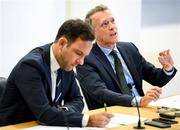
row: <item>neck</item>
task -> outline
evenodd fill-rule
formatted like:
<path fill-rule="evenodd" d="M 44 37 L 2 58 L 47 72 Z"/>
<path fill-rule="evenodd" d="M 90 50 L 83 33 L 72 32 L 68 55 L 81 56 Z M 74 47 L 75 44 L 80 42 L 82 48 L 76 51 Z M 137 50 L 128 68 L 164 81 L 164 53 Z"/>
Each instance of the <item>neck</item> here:
<path fill-rule="evenodd" d="M 104 48 L 107 48 L 114 49 L 116 43 L 112 44 L 102 44 L 104 43 L 97 42 L 98 44 L 99 45 Z"/>

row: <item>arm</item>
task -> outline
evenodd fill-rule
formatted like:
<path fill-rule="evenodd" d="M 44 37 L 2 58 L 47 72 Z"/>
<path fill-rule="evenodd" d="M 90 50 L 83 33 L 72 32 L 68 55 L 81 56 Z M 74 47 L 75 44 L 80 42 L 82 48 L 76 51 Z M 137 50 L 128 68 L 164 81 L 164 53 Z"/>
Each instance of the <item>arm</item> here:
<path fill-rule="evenodd" d="M 155 101 L 158 100 L 162 92 L 162 89 L 157 87 L 155 87 L 147 91 L 145 95 L 142 97 L 140 101 L 139 106 L 144 107 L 148 105 L 151 101 Z"/>
<path fill-rule="evenodd" d="M 134 72 L 139 72 L 133 76 L 138 78 L 137 79 L 139 80 L 135 80 L 138 90 L 139 91 L 141 96 L 143 96 L 143 95 L 142 91 L 140 91 L 142 87 L 141 85 L 142 79 L 143 79 L 152 84 L 153 85 L 161 87 L 165 85 L 167 83 L 172 79 L 176 72 L 176 70 L 174 67 L 173 72 L 172 71 L 171 75 L 166 75 L 168 74 L 164 71 L 165 67 L 163 69 L 157 68 L 155 68 L 155 66 L 145 60 L 139 52 L 137 48 L 134 44 L 124 44 L 124 49 L 128 49 L 127 50 L 132 57 L 132 61 L 135 64 L 136 68 L 132 69 Z M 146 93 L 144 97 L 142 97 L 139 105 L 141 106 L 145 106 L 150 102 L 154 100 L 154 101 L 158 99 L 160 94 L 161 94 L 161 89 L 156 87 L 156 88 L 151 89 Z M 161 52 L 161 60 L 169 61 L 164 63 L 165 64 L 167 64 L 172 67 L 169 69 L 172 69 L 173 67 L 173 61 L 171 57 L 168 53 L 168 51 L 164 51 L 166 52 Z M 134 74 L 133 72 L 132 74 Z"/>
<path fill-rule="evenodd" d="M 72 79 L 67 81 L 72 81 L 69 86 L 70 86 L 67 92 L 66 93 L 65 97 L 64 98 L 64 103 L 66 104 L 63 104 L 67 107 L 68 107 L 69 110 L 72 111 L 81 113 L 84 106 L 83 100 L 82 100 L 83 98 L 80 93 L 79 86 L 78 86 L 76 81 L 75 78 L 74 73 L 71 77 L 71 78 Z M 65 83 L 65 84 L 68 84 L 66 80 Z M 64 86 L 68 87 L 66 85 Z"/>
<path fill-rule="evenodd" d="M 172 74 L 173 75 L 167 75 L 164 71 L 165 68 L 161 69 L 163 68 L 156 68 L 154 65 L 147 61 L 146 60 L 139 52 L 138 48 L 132 43 L 131 44 L 127 44 L 126 47 L 130 55 L 133 56 L 132 59 L 134 63 L 136 66 L 136 70 L 138 73 L 139 78 L 140 80 L 144 80 L 151 84 L 155 86 L 157 86 L 161 87 L 167 84 L 175 75 L 177 70 L 174 67 L 174 70 Z M 171 60 L 170 63 L 172 64 L 171 68 L 173 65 L 173 63 L 171 63 Z M 169 58 L 169 59 L 173 60 L 170 58 Z M 163 57 L 162 59 L 164 59 Z"/>
<path fill-rule="evenodd" d="M 34 61 L 31 62 L 33 63 L 29 62 L 22 64 L 18 70 L 16 77 L 16 83 L 21 94 L 24 100 L 36 118 L 39 122 L 48 125 L 52 125 L 59 126 L 59 125 L 63 126 L 66 124 L 64 120 L 64 116 L 65 118 L 66 116 L 70 126 L 81 126 L 82 120 L 83 115 L 79 113 L 68 111 L 70 112 L 64 112 L 53 106 L 49 104 L 51 104 L 47 94 L 48 92 L 50 95 L 50 84 L 48 84 L 48 80 L 44 70 Z"/>
<path fill-rule="evenodd" d="M 156 68 L 155 66 L 148 62 L 143 58 L 142 59 L 142 66 L 143 70 L 142 68 L 143 78 L 144 80 L 155 86 L 163 87 L 165 85 L 175 76 L 177 69 L 172 66 L 169 68 L 168 69 L 163 67 L 164 68 Z M 169 73 L 165 71 L 170 71 L 168 70 L 173 70 L 171 74 L 170 75 L 166 73 Z"/>
<path fill-rule="evenodd" d="M 161 87 L 163 86 L 171 80 L 174 76 L 177 70 L 173 67 L 174 63 L 172 58 L 170 54 L 169 55 L 169 50 L 158 53 L 160 54 L 159 55 L 159 60 L 163 67 L 163 69 L 157 68 L 155 68 L 155 66 L 148 62 L 139 54 L 141 57 L 142 65 L 142 71 L 143 79 L 144 79 L 153 85 L 155 85 Z M 147 106 L 149 102 L 153 101 L 157 101 L 155 100 L 159 99 L 162 90 L 160 89 L 162 88 L 155 87 L 147 91 L 147 93 L 142 97 L 140 102 L 140 106 Z M 135 50 L 137 50 L 137 54 L 136 53 L 132 55 L 138 54 L 138 49 Z M 167 71 L 172 71 L 170 72 L 165 72 Z M 139 56 L 135 56 L 137 57 Z"/>
<path fill-rule="evenodd" d="M 95 100 L 102 108 L 105 101 L 106 102 L 108 106 L 113 105 L 118 105 L 131 106 L 131 101 L 133 97 L 128 95 L 124 95 L 111 89 L 117 87 L 118 86 L 114 86 L 115 84 L 113 79 L 108 74 L 104 69 L 102 64 L 99 64 L 102 66 L 99 66 L 95 64 L 92 64 L 95 62 L 84 62 L 86 63 L 82 66 L 78 66 L 77 70 L 78 74 L 78 78 L 83 91 L 89 95 L 90 95 L 91 99 L 92 97 L 94 102 Z M 94 58 L 93 60 L 95 60 Z"/>

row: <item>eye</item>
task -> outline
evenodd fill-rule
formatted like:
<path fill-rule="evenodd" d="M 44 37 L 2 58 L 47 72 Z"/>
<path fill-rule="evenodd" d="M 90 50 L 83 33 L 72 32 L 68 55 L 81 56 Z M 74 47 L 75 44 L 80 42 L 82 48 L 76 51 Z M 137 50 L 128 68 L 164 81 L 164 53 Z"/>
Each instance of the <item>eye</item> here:
<path fill-rule="evenodd" d="M 105 20 L 107 21 L 104 21 L 101 25 L 101 27 L 105 28 L 109 25 L 109 21 Z"/>
<path fill-rule="evenodd" d="M 115 19 L 113 18 L 111 21 L 111 23 L 115 23 Z"/>
<path fill-rule="evenodd" d="M 80 51 L 76 51 L 75 53 L 80 56 L 82 55 L 82 52 Z"/>

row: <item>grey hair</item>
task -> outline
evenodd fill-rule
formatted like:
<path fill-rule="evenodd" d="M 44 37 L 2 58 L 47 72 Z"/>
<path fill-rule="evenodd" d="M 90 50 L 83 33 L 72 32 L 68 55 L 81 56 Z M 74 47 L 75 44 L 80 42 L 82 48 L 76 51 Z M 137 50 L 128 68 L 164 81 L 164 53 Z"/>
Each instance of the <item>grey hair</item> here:
<path fill-rule="evenodd" d="M 102 5 L 99 5 L 94 8 L 93 8 L 90 10 L 89 11 L 86 16 L 85 18 L 85 22 L 89 24 L 91 27 L 92 25 L 92 21 L 91 16 L 96 13 L 99 12 L 104 11 L 110 9 L 106 6 L 101 4 Z"/>

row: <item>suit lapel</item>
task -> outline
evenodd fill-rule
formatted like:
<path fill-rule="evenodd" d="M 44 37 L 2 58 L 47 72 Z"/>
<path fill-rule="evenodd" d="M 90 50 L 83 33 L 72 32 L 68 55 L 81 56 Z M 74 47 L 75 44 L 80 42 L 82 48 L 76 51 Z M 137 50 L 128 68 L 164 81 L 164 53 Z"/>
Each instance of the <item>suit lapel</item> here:
<path fill-rule="evenodd" d="M 43 49 L 45 51 L 43 53 L 45 54 L 43 55 L 45 60 L 45 73 L 47 80 L 50 94 L 49 93 L 50 97 L 49 97 L 52 101 L 51 94 L 52 90 L 51 77 L 50 61 L 50 46 L 53 44 L 49 44 L 45 45 Z"/>
<path fill-rule="evenodd" d="M 121 54 L 128 68 L 133 79 L 136 86 L 136 87 L 141 85 L 139 83 L 140 80 L 138 76 L 139 75 L 136 69 L 133 59 L 129 53 L 127 49 L 123 48 L 121 45 L 121 43 L 120 43 L 116 45 L 118 46 L 117 47 Z"/>
<path fill-rule="evenodd" d="M 93 54 L 95 54 L 95 55 L 98 60 L 99 61 L 100 61 L 106 70 L 113 79 L 114 79 L 118 86 L 119 86 L 119 83 L 117 78 L 111 65 L 104 53 L 102 51 L 97 44 L 98 43 L 95 43 L 92 50 Z"/>

